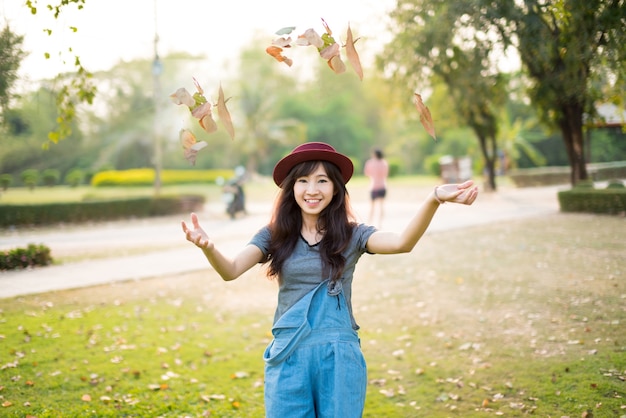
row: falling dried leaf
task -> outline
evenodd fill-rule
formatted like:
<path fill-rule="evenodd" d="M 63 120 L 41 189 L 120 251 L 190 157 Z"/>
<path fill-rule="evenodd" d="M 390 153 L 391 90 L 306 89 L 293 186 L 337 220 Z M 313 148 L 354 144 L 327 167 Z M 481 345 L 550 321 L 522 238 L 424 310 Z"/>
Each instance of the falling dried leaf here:
<path fill-rule="evenodd" d="M 207 102 L 195 108 L 191 112 L 192 116 L 198 119 L 201 127 L 208 133 L 214 133 L 217 129 L 217 125 L 212 117 L 211 104 Z"/>
<path fill-rule="evenodd" d="M 174 93 L 169 96 L 173 103 L 179 105 L 183 104 L 191 108 L 195 105 L 195 101 L 191 94 L 184 88 L 178 88 Z"/>
<path fill-rule="evenodd" d="M 271 56 L 275 58 L 276 60 L 280 62 L 284 62 L 286 64 L 291 67 L 293 63 L 291 59 L 287 57 L 282 54 L 283 48 L 273 45 L 266 48 L 266 52 Z"/>
<path fill-rule="evenodd" d="M 226 102 L 221 84 L 220 84 L 218 96 L 217 108 L 219 117 L 222 123 L 232 139 L 234 139 L 235 133 L 230 114 L 226 106 Z"/>
<path fill-rule="evenodd" d="M 420 116 L 420 121 L 428 133 L 436 140 L 435 130 L 434 125 L 431 114 L 428 108 L 424 104 L 422 100 L 421 95 L 417 93 L 414 93 L 414 103 Z"/>
<path fill-rule="evenodd" d="M 346 68 L 344 63 L 339 55 L 335 55 L 331 59 L 327 61 L 329 66 L 335 73 L 340 74 L 346 71 Z"/>
<path fill-rule="evenodd" d="M 339 56 L 340 52 L 340 45 L 335 43 L 328 46 L 320 51 L 320 55 L 323 59 L 328 60 L 329 60 L 336 56 Z"/>
<path fill-rule="evenodd" d="M 299 35 L 295 43 L 300 46 L 307 46 L 312 45 L 319 49 L 324 46 L 324 41 L 314 29 L 308 28 L 303 34 Z"/>
<path fill-rule="evenodd" d="M 185 158 L 193 165 L 195 165 L 198 151 L 204 148 L 208 145 L 205 141 L 198 142 L 196 138 L 191 131 L 182 128 L 179 135 Z"/>
<path fill-rule="evenodd" d="M 363 72 L 359 56 L 355 48 L 355 43 L 350 26 L 348 25 L 346 45 L 346 52 L 348 60 L 354 70 L 362 81 L 363 78 Z"/>
<path fill-rule="evenodd" d="M 284 35 L 289 34 L 294 31 L 296 27 L 294 26 L 290 26 L 288 27 L 284 27 L 275 32 L 276 35 Z"/>
<path fill-rule="evenodd" d="M 292 40 L 291 37 L 282 37 L 280 38 L 275 39 L 272 41 L 272 45 L 275 46 L 282 48 L 290 48 Z"/>
<path fill-rule="evenodd" d="M 322 22 L 323 25 L 328 35 L 332 35 L 332 32 L 327 23 L 323 18 L 321 18 Z"/>

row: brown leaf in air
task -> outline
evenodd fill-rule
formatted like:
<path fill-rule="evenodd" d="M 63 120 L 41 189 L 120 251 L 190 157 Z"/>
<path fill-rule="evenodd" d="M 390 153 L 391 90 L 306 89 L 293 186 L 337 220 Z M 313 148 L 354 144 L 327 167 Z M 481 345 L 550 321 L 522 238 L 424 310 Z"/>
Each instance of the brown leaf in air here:
<path fill-rule="evenodd" d="M 292 66 L 293 62 L 290 58 L 287 57 L 282 54 L 283 48 L 273 45 L 266 48 L 266 52 L 271 56 L 275 58 L 278 62 L 283 62 L 289 66 Z"/>
<path fill-rule="evenodd" d="M 192 116 L 196 117 L 199 121 L 200 126 L 208 133 L 212 133 L 217 131 L 217 126 L 216 122 L 212 119 L 211 103 L 207 102 L 191 110 Z"/>
<path fill-rule="evenodd" d="M 420 121 L 428 133 L 436 140 L 435 130 L 434 125 L 431 114 L 428 108 L 424 104 L 422 100 L 421 95 L 417 93 L 414 93 L 414 102 L 418 112 L 420 116 Z"/>
<path fill-rule="evenodd" d="M 319 49 L 323 47 L 324 43 L 323 39 L 319 35 L 313 28 L 309 28 L 301 35 L 299 35 L 295 43 L 300 46 L 307 46 L 312 45 Z"/>
<path fill-rule="evenodd" d="M 363 72 L 359 56 L 355 48 L 355 42 L 353 38 L 352 32 L 349 25 L 348 25 L 346 45 L 346 52 L 348 60 L 354 70 L 362 81 L 363 78 Z"/>
<path fill-rule="evenodd" d="M 272 45 L 277 46 L 281 48 L 290 48 L 292 40 L 291 37 L 282 37 L 275 39 L 272 41 Z"/>
<path fill-rule="evenodd" d="M 321 18 L 322 22 L 323 25 L 328 35 L 332 35 L 332 32 L 327 23 L 323 18 Z"/>
<path fill-rule="evenodd" d="M 191 108 L 195 105 L 195 101 L 190 93 L 184 88 L 179 88 L 174 93 L 169 96 L 173 103 L 179 105 L 183 104 Z"/>
<path fill-rule="evenodd" d="M 339 56 L 340 52 L 340 48 L 339 44 L 335 43 L 331 45 L 330 45 L 319 52 L 320 56 L 324 59 L 329 60 L 333 58 L 335 56 Z"/>
<path fill-rule="evenodd" d="M 184 155 L 187 160 L 193 165 L 195 165 L 198 151 L 202 149 L 208 145 L 205 141 L 198 142 L 196 138 L 191 131 L 182 128 L 179 135 L 181 143 L 184 150 Z"/>
<path fill-rule="evenodd" d="M 328 64 L 331 69 L 337 74 L 340 74 L 346 71 L 346 67 L 344 63 L 339 55 L 335 55 L 330 59 L 328 60 Z"/>
<path fill-rule="evenodd" d="M 235 133 L 230 114 L 226 106 L 226 101 L 224 97 L 223 89 L 220 84 L 217 106 L 218 113 L 220 120 L 223 124 L 232 139 L 234 139 Z"/>

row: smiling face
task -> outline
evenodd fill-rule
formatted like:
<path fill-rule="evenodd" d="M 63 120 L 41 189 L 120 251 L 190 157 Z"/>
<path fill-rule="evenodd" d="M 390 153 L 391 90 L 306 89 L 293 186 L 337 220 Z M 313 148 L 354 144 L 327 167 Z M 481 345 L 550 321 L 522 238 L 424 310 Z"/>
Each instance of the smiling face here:
<path fill-rule="evenodd" d="M 295 199 L 302 212 L 303 217 L 307 215 L 317 217 L 331 202 L 335 193 L 335 188 L 333 183 L 329 177 L 322 163 L 319 163 L 311 173 L 296 178 L 293 189 Z"/>

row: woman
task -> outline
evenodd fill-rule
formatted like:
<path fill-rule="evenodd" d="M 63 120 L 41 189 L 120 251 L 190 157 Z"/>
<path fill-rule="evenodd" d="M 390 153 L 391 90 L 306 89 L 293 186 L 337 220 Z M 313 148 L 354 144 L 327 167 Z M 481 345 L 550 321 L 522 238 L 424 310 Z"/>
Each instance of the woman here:
<path fill-rule="evenodd" d="M 471 181 L 456 185 L 445 185 L 436 187 L 401 233 L 377 231 L 374 227 L 357 223 L 351 209 L 346 185 L 354 171 L 350 159 L 325 143 L 313 142 L 300 145 L 275 165 L 273 180 L 281 189 L 269 224 L 258 232 L 239 254 L 232 258 L 221 253 L 199 223 L 196 214 L 191 215 L 193 229 L 182 223 L 182 228 L 188 240 L 200 248 L 210 263 L 224 280 L 234 280 L 258 263 L 267 263 L 269 276 L 277 279 L 279 287 L 278 302 L 272 330 L 274 338 L 265 351 L 265 405 L 267 417 L 362 417 L 367 381 L 366 365 L 361 350 L 351 303 L 351 286 L 356 263 L 362 254 L 392 254 L 410 252 L 427 228 L 439 205 L 447 201 L 471 205 L 477 197 L 477 189 Z"/>
<path fill-rule="evenodd" d="M 381 227 L 384 214 L 384 200 L 386 196 L 387 188 L 387 178 L 389 174 L 389 167 L 387 162 L 384 158 L 383 151 L 377 148 L 372 150 L 371 154 L 371 158 L 367 160 L 364 166 L 364 174 L 370 178 L 370 205 L 369 222 L 374 224 L 379 228 Z M 377 217 L 378 222 L 374 222 Z"/>

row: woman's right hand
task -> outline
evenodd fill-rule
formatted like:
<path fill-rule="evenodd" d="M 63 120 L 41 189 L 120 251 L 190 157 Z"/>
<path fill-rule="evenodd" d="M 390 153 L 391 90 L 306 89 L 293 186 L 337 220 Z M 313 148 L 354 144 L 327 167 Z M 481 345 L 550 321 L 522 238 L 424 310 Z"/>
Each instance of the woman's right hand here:
<path fill-rule="evenodd" d="M 209 250 L 214 247 L 214 243 L 210 239 L 206 233 L 199 224 L 197 215 L 195 213 L 191 213 L 191 220 L 193 227 L 193 229 L 188 228 L 187 224 L 182 220 L 182 228 L 187 240 L 193 243 L 198 247 L 204 250 Z"/>

